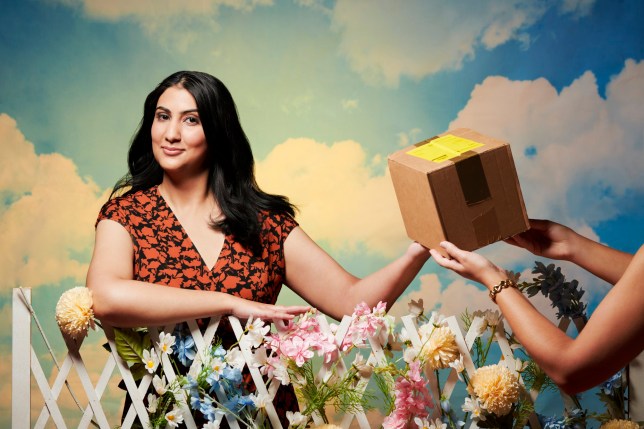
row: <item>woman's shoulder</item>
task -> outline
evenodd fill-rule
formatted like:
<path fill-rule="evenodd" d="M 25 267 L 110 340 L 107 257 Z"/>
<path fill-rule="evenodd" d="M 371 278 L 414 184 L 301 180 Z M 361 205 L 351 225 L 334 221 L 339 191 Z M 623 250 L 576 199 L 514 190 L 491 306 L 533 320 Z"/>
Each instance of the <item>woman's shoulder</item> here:
<path fill-rule="evenodd" d="M 156 191 L 156 185 L 154 187 L 133 192 L 128 192 L 122 195 L 111 198 L 101 208 L 97 222 L 104 219 L 109 219 L 119 221 L 123 221 L 133 215 L 139 215 L 145 213 L 149 213 L 152 208 L 158 204 L 158 194 Z"/>
<path fill-rule="evenodd" d="M 295 218 L 288 213 L 264 210 L 260 210 L 259 216 L 264 232 L 276 232 L 280 235 L 288 235 L 298 224 Z"/>

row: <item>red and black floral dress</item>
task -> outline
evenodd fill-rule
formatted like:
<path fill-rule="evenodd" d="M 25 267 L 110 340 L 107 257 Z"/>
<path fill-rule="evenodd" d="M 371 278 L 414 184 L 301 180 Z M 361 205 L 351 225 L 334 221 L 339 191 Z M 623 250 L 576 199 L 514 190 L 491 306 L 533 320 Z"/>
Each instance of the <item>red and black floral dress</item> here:
<path fill-rule="evenodd" d="M 213 268 L 208 267 L 178 220 L 159 192 L 158 187 L 154 187 L 110 200 L 101 209 L 96 223 L 106 218 L 121 224 L 131 236 L 134 254 L 133 279 L 165 286 L 223 292 L 254 301 L 275 304 L 285 277 L 284 242 L 288 235 L 298 224 L 291 216 L 262 212 L 261 255 L 254 254 L 236 241 L 232 235 L 226 235 L 220 254 Z M 281 420 L 285 423 L 285 411 L 297 411 L 297 401 L 292 389 L 280 389 L 274 401 Z M 222 321 L 217 332 L 217 337 L 223 337 L 224 346 L 230 341 L 235 342 L 230 325 Z"/>

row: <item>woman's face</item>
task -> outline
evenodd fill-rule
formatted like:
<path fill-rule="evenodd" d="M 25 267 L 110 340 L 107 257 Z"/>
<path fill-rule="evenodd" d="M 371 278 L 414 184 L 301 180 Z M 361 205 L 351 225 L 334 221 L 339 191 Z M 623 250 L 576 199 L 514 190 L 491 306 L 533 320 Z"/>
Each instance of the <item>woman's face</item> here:
<path fill-rule="evenodd" d="M 152 145 L 155 158 L 165 172 L 170 174 L 175 173 L 190 175 L 198 175 L 207 170 L 206 162 L 207 154 L 207 143 L 197 108 L 196 102 L 192 95 L 184 88 L 175 86 L 169 88 L 159 97 L 151 130 Z"/>

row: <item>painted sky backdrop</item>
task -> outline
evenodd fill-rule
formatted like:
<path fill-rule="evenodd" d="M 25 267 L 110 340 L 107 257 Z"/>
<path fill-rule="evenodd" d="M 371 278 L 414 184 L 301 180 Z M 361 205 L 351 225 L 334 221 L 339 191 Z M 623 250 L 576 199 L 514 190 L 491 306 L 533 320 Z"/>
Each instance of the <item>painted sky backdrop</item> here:
<path fill-rule="evenodd" d="M 555 219 L 623 251 L 636 252 L 644 237 L 644 3 L 638 0 L 494 0 L 482 1 L 288 0 L 112 1 L 90 0 L 0 0 L 0 254 L 0 355 L 10 356 L 11 287 L 35 287 L 34 296 L 54 336 L 53 307 L 62 290 L 83 283 L 93 244 L 93 222 L 113 183 L 125 173 L 127 147 L 141 116 L 144 97 L 164 76 L 181 69 L 203 70 L 219 77 L 231 90 L 256 157 L 258 181 L 266 190 L 287 195 L 301 209 L 298 219 L 303 229 L 357 276 L 367 274 L 403 252 L 408 244 L 386 166 L 387 154 L 454 127 L 468 127 L 511 143 L 529 217 Z M 427 307 L 440 306 L 446 315 L 490 306 L 483 289 L 442 271 L 430 260 L 402 300 L 422 296 Z M 500 243 L 482 250 L 487 256 L 510 269 L 524 271 L 533 265 L 533 256 Z M 562 264 L 568 276 L 580 279 L 592 310 L 608 287 L 579 269 Z M 10 368 L 2 358 L 0 397 L 10 396 Z M 2 400 L 0 423 L 8 422 L 10 407 Z M 280 299 L 291 303 L 296 299 L 286 291 Z"/>

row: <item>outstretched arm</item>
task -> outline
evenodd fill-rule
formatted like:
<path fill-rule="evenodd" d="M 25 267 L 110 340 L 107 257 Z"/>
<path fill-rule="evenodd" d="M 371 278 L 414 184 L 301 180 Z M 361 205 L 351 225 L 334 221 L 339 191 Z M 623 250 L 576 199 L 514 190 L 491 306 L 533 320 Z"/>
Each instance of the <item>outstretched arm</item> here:
<path fill-rule="evenodd" d="M 585 390 L 604 381 L 623 367 L 644 349 L 642 334 L 644 330 L 644 298 L 640 285 L 644 270 L 644 245 L 634 257 L 615 286 L 606 296 L 594 312 L 582 332 L 574 339 L 569 337 L 535 309 L 528 300 L 518 289 L 508 288 L 497 294 L 496 301 L 513 332 L 535 362 L 567 393 L 574 393 Z M 442 243 L 452 259 L 444 258 L 434 250 L 430 250 L 437 263 L 475 281 L 482 283 L 489 289 L 506 278 L 505 271 L 478 254 L 461 250 L 450 243 Z"/>
<path fill-rule="evenodd" d="M 536 255 L 554 259 L 570 261 L 613 285 L 619 280 L 632 259 L 632 255 L 609 247 L 583 236 L 568 227 L 551 221 L 530 219 L 530 230 L 510 238 L 506 242 L 526 249 Z"/>
<path fill-rule="evenodd" d="M 418 273 L 429 257 L 429 251 L 418 243 L 412 243 L 403 255 L 381 269 L 361 279 L 350 274 L 312 240 L 299 226 L 293 230 L 286 239 L 284 247 L 286 264 L 286 284 L 306 301 L 328 315 L 338 320 L 345 315 L 350 315 L 357 304 L 363 301 L 373 307 L 380 301 L 385 301 L 390 307 Z"/>
<path fill-rule="evenodd" d="M 250 301 L 224 293 L 166 287 L 133 280 L 133 254 L 131 238 L 125 229 L 119 224 L 110 220 L 103 220 L 97 225 L 95 247 L 87 278 L 87 285 L 92 291 L 96 317 L 113 325 L 122 327 L 155 326 L 224 314 L 231 314 L 241 318 L 252 316 L 267 319 L 290 319 L 309 308 L 301 306 L 277 306 Z"/>

